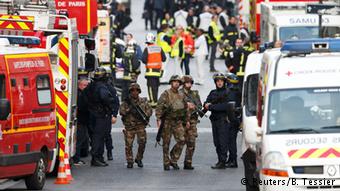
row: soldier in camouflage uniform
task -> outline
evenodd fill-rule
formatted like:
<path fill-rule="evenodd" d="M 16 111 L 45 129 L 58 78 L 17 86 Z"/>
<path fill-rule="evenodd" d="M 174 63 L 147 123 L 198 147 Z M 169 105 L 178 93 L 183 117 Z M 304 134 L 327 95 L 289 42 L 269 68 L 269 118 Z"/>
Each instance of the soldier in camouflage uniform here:
<path fill-rule="evenodd" d="M 138 148 L 138 152 L 135 161 L 137 163 L 138 167 L 142 168 L 143 166 L 142 160 L 145 149 L 146 142 L 147 136 L 145 128 L 152 113 L 152 109 L 148 102 L 146 98 L 140 98 L 139 95 L 141 92 L 140 86 L 136 83 L 132 83 L 129 88 L 130 95 L 127 99 L 123 101 L 120 107 L 120 115 L 122 116 L 122 120 L 125 127 L 123 131 L 125 138 L 125 148 L 127 164 L 127 168 L 133 168 L 133 155 L 132 148 L 135 137 L 137 135 Z M 140 108 L 145 115 L 146 121 L 142 117 L 137 111 L 136 106 Z"/>
<path fill-rule="evenodd" d="M 179 88 L 181 83 L 181 78 L 177 75 L 173 75 L 170 79 L 171 88 L 163 92 L 160 97 L 157 104 L 156 110 L 157 124 L 159 129 L 162 122 L 163 128 L 162 134 L 163 144 L 163 156 L 164 170 L 170 170 L 170 164 L 175 170 L 179 170 L 179 167 L 177 163 L 178 159 L 179 159 L 185 144 L 185 132 L 183 124 L 189 124 L 189 118 L 187 110 L 188 106 L 185 101 L 185 97 L 183 93 L 179 92 Z M 170 157 L 169 154 L 169 147 L 172 134 L 174 136 L 176 143 L 170 152 Z"/>
<path fill-rule="evenodd" d="M 184 169 L 189 170 L 193 170 L 194 168 L 192 165 L 192 159 L 194 152 L 195 148 L 195 144 L 197 136 L 197 130 L 196 126 L 199 121 L 198 119 L 198 115 L 197 111 L 201 109 L 202 107 L 202 103 L 200 99 L 199 92 L 196 90 L 191 90 L 192 86 L 194 82 L 191 76 L 189 75 L 182 76 L 183 88 L 179 90 L 185 95 L 185 100 L 190 103 L 194 105 L 193 109 L 190 109 L 190 127 L 185 129 L 185 133 L 186 151 L 184 165 Z"/>

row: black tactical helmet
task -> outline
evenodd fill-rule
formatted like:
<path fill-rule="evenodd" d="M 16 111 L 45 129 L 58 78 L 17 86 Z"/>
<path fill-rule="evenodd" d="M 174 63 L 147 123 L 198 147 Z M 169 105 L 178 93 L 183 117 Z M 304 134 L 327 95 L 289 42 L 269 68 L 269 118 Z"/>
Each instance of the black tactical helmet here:
<path fill-rule="evenodd" d="M 227 81 L 228 83 L 233 84 L 238 84 L 239 83 L 239 79 L 238 76 L 233 73 L 227 73 L 226 75 Z"/>
<path fill-rule="evenodd" d="M 88 77 L 88 71 L 86 71 L 84 67 L 79 67 L 78 70 L 78 75 L 79 79 L 81 77 Z"/>
<path fill-rule="evenodd" d="M 107 75 L 105 74 L 107 73 L 105 68 L 103 67 L 99 67 L 95 70 L 94 75 L 94 79 L 98 80 L 106 78 Z"/>
<path fill-rule="evenodd" d="M 141 93 L 141 89 L 139 84 L 135 83 L 131 83 L 133 84 L 130 84 L 129 89 L 129 93 L 132 89 L 136 89 L 140 92 L 138 93 Z"/>
<path fill-rule="evenodd" d="M 182 83 L 192 83 L 193 85 L 194 81 L 193 78 L 189 75 L 184 75 L 182 78 Z"/>
<path fill-rule="evenodd" d="M 220 79 L 226 82 L 226 78 L 224 74 L 222 73 L 217 73 L 213 75 L 213 78 L 214 82 L 215 82 Z"/>
<path fill-rule="evenodd" d="M 171 77 L 169 81 L 169 83 L 170 85 L 172 81 L 180 81 L 178 82 L 182 83 L 182 81 L 179 75 L 175 75 L 171 76 Z"/>

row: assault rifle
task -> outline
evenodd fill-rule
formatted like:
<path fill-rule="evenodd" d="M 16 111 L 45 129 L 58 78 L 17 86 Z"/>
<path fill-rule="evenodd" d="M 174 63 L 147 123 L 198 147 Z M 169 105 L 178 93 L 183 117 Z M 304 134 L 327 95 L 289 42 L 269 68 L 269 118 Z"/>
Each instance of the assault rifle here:
<path fill-rule="evenodd" d="M 149 118 L 142 109 L 139 105 L 134 103 L 128 98 L 127 100 L 126 98 L 126 102 L 130 105 L 131 105 L 133 109 L 136 113 L 137 114 L 137 118 L 141 119 L 144 123 L 146 125 L 150 127 L 151 127 L 149 123 Z"/>
<path fill-rule="evenodd" d="M 202 107 L 200 107 L 198 103 L 189 95 L 185 92 L 184 93 L 184 94 L 189 100 L 191 102 L 195 105 L 195 109 L 192 113 L 192 114 L 197 113 L 201 118 L 205 116 L 206 117 L 205 113 L 203 112 Z"/>

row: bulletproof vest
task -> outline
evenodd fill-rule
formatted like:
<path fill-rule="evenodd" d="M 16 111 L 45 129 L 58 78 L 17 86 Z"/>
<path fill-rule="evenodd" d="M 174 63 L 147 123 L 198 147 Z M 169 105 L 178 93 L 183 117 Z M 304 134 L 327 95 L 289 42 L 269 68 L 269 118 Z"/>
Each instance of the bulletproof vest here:
<path fill-rule="evenodd" d="M 185 109 L 184 97 L 183 93 L 179 92 L 178 93 L 174 93 L 174 92 L 170 90 L 166 90 L 168 94 L 169 98 L 170 111 L 171 110 L 168 115 L 172 118 L 179 117 L 184 117 L 185 115 L 186 107 Z"/>

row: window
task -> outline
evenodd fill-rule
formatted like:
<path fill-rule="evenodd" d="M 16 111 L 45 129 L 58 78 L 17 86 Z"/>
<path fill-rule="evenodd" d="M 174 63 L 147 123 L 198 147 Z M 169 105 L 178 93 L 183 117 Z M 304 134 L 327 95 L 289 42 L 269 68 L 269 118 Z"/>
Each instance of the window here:
<path fill-rule="evenodd" d="M 299 27 L 281 27 L 279 30 L 280 40 L 283 41 L 290 40 L 303 39 L 318 38 L 319 36 L 319 27 L 317 26 L 301 26 Z M 325 27 L 322 27 L 322 31 L 321 29 L 322 35 L 324 37 L 335 37 L 339 36 L 340 32 L 340 28 L 338 27 L 334 27 L 329 26 Z"/>
<path fill-rule="evenodd" d="M 315 133 L 340 132 L 340 107 L 339 103 L 340 95 L 340 87 L 335 88 L 315 88 L 305 89 L 283 90 L 278 90 L 271 92 L 270 97 L 268 126 L 269 132 L 274 133 Z"/>
<path fill-rule="evenodd" d="M 50 81 L 49 76 L 45 75 L 41 76 L 38 76 L 37 79 L 36 84 L 37 88 L 37 92 L 38 100 L 39 105 L 46 105 L 51 104 L 51 96 Z"/>
<path fill-rule="evenodd" d="M 255 116 L 256 114 L 257 100 L 258 78 L 258 74 L 252 74 L 254 75 L 249 75 L 247 78 L 246 85 L 246 89 L 244 90 L 245 96 L 245 101 L 246 115 L 249 116 Z"/>
<path fill-rule="evenodd" d="M 2 74 L 0 74 L 0 99 L 2 99 L 6 98 L 6 91 L 5 87 L 6 89 L 5 76 Z"/>

